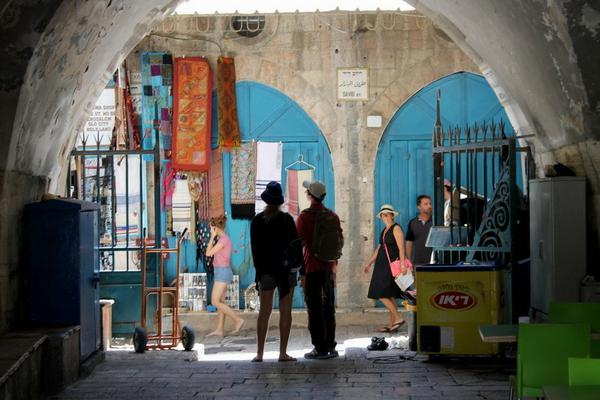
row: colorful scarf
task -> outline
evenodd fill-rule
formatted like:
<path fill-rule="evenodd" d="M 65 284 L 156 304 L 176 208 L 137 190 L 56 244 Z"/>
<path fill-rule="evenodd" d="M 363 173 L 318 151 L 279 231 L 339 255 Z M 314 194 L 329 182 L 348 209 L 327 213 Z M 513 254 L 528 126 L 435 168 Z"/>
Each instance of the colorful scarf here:
<path fill-rule="evenodd" d="M 266 205 L 266 203 L 262 200 L 261 195 L 266 188 L 267 184 L 271 181 L 281 182 L 282 154 L 282 143 L 258 142 L 257 145 L 257 166 L 255 192 L 255 212 L 257 213 L 262 212 Z"/>
<path fill-rule="evenodd" d="M 154 148 L 155 138 L 155 128 L 159 130 L 162 149 L 171 149 L 171 122 L 172 106 L 171 87 L 173 83 L 172 78 L 172 58 L 171 54 L 162 52 L 144 52 L 141 56 L 142 96 L 142 125 L 143 149 L 150 149 Z"/>
<path fill-rule="evenodd" d="M 255 214 L 255 192 L 256 170 L 256 141 L 241 144 L 239 148 L 233 150 L 231 156 L 231 210 L 233 219 L 252 219 Z"/>
<path fill-rule="evenodd" d="M 218 124 L 219 146 L 226 149 L 235 148 L 240 146 L 240 134 L 237 109 L 236 100 L 236 90 L 235 92 L 236 81 L 235 66 L 233 58 L 222 56 L 218 58 L 217 67 Z"/>
<path fill-rule="evenodd" d="M 222 158 L 222 154 L 220 149 L 214 149 L 211 153 L 211 163 L 209 175 L 209 187 L 210 197 L 208 214 L 209 218 L 224 215 L 224 188 L 223 181 Z"/>
<path fill-rule="evenodd" d="M 164 164 L 163 170 L 161 175 L 162 177 L 161 203 L 162 209 L 171 208 L 172 204 L 172 200 L 173 192 L 175 188 L 175 182 L 176 172 L 171 165 L 171 161 Z"/>
<path fill-rule="evenodd" d="M 212 80 L 210 67 L 206 59 L 199 57 L 175 58 L 175 77 L 173 95 L 174 100 L 173 147 L 172 159 L 174 168 L 179 170 L 194 171 L 208 171 L 210 163 Z"/>

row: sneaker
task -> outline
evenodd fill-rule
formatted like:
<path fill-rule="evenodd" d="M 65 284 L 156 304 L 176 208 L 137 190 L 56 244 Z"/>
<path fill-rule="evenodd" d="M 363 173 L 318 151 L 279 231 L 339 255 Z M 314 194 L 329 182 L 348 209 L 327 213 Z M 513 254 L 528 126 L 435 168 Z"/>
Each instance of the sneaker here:
<path fill-rule="evenodd" d="M 316 359 L 321 360 L 326 359 L 333 358 L 333 356 L 331 356 L 329 352 L 318 352 L 316 348 L 315 347 L 312 351 L 304 354 L 304 358 L 307 359 Z"/>

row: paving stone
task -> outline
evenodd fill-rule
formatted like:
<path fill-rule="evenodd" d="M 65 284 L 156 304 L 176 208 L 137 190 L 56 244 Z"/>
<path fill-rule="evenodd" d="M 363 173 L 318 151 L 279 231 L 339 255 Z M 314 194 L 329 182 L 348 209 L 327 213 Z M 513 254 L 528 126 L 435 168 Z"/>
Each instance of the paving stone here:
<path fill-rule="evenodd" d="M 232 353 L 227 351 L 212 355 L 210 360 L 203 360 L 203 355 L 199 353 L 199 361 L 188 361 L 178 351 L 156 352 L 147 352 L 143 358 L 129 352 L 116 356 L 108 352 L 106 360 L 87 378 L 76 383 L 59 395 L 51 398 L 57 400 L 84 399 L 88 400 L 153 399 L 248 399 L 281 398 L 286 400 L 339 398 L 363 400 L 378 399 L 406 399 L 421 400 L 442 398 L 452 400 L 486 399 L 495 400 L 508 398 L 508 375 L 514 372 L 514 368 L 509 364 L 495 360 L 483 361 L 430 360 L 426 357 L 400 351 L 384 352 L 374 355 L 362 349 L 346 349 L 340 344 L 341 357 L 327 361 L 305 360 L 300 355 L 299 362 L 279 363 L 275 360 L 267 359 L 262 363 L 250 363 L 254 349 L 250 348 L 246 351 L 236 352 L 235 356 L 247 357 L 242 360 L 232 360 Z M 307 339 L 296 340 L 292 337 L 290 346 L 297 358 Z M 347 329 L 343 334 L 352 337 L 352 329 Z M 240 338 L 244 343 L 252 341 Z"/>

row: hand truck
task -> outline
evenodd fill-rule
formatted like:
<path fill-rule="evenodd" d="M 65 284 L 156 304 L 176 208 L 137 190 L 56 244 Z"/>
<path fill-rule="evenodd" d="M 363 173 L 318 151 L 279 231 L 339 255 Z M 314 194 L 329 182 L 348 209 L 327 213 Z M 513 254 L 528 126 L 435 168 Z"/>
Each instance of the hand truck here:
<path fill-rule="evenodd" d="M 141 353 L 148 349 L 170 349 L 176 347 L 180 339 L 185 351 L 191 351 L 195 342 L 195 336 L 193 330 L 188 326 L 183 326 L 180 336 L 178 331 L 179 323 L 179 294 L 181 245 L 186 232 L 187 228 L 178 236 L 176 248 L 146 248 L 146 239 L 142 240 L 141 284 L 142 284 L 141 319 L 140 325 L 135 328 L 133 335 L 134 352 Z M 177 257 L 176 267 L 175 287 L 165 286 L 164 267 L 164 255 L 175 252 Z M 146 316 L 147 314 L 148 298 L 153 295 L 157 295 L 157 302 L 156 335 L 148 335 Z M 157 254 L 158 274 L 158 287 L 147 286 L 147 262 L 148 254 Z M 163 295 L 170 296 L 172 301 L 171 313 L 172 317 L 170 334 L 163 334 Z"/>

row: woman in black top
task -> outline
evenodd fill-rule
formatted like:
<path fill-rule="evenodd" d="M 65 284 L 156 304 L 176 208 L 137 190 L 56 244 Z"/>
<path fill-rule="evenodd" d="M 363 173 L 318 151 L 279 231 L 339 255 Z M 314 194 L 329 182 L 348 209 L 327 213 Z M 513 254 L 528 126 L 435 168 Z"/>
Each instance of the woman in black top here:
<path fill-rule="evenodd" d="M 415 300 L 410 295 L 402 291 L 396 284 L 392 275 L 384 244 L 386 245 L 389 253 L 389 260 L 393 261 L 400 259 L 401 265 L 405 266 L 404 235 L 400 226 L 394 222 L 394 218 L 398 213 L 394 210 L 392 206 L 385 204 L 380 209 L 378 216 L 384 222 L 385 227 L 380 236 L 379 244 L 370 258 L 364 266 L 364 273 L 369 273 L 371 265 L 375 264 L 368 293 L 368 297 L 372 299 L 379 299 L 390 312 L 390 324 L 381 328 L 379 332 L 396 332 L 401 325 L 405 322 L 400 316 L 397 309 L 396 299 L 399 298 Z M 400 273 L 404 273 L 403 269 Z"/>
<path fill-rule="evenodd" d="M 284 201 L 280 184 L 276 182 L 270 182 L 261 196 L 267 205 L 264 211 L 256 215 L 251 224 L 250 236 L 252 252 L 256 274 L 256 281 L 260 296 L 260 307 L 257 325 L 257 354 L 253 361 L 258 362 L 263 360 L 264 345 L 268 328 L 268 322 L 273 308 L 274 289 L 278 288 L 280 319 L 279 325 L 280 331 L 280 348 L 279 361 L 295 361 L 295 359 L 287 354 L 287 347 L 291 326 L 291 311 L 294 288 L 297 284 L 297 271 L 291 270 L 284 265 L 284 261 L 290 259 L 290 252 L 295 250 L 298 254 L 292 255 L 298 260 L 302 259 L 301 248 L 290 247 L 290 242 L 295 241 L 299 244 L 295 223 L 290 215 L 279 210 Z"/>

